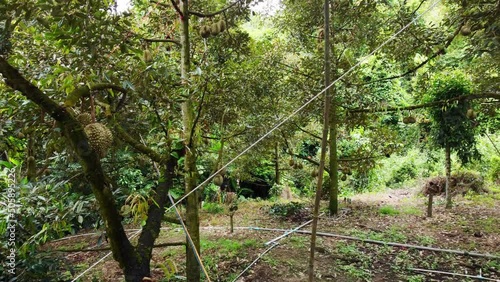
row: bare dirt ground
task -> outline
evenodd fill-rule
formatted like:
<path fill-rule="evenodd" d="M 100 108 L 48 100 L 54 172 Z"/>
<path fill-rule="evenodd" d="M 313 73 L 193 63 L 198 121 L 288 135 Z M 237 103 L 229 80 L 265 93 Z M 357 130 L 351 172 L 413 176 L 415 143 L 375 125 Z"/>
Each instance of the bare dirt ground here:
<path fill-rule="evenodd" d="M 435 198 L 433 218 L 426 218 L 426 198 L 418 194 L 419 188 L 411 188 L 359 195 L 342 204 L 339 216 L 333 217 L 322 216 L 319 221 L 318 232 L 352 236 L 358 238 L 479 253 L 500 256 L 500 191 L 494 190 L 485 195 L 456 196 L 454 207 L 450 210 L 444 209 L 444 200 L 440 197 Z M 417 249 L 403 246 L 395 247 L 333 237 L 319 236 L 316 247 L 315 270 L 316 281 L 477 281 L 472 278 L 418 271 L 414 269 L 432 270 L 500 280 L 500 259 L 487 258 Z M 265 201 L 247 201 L 240 204 L 235 216 L 235 233 L 229 233 L 229 216 L 225 213 L 214 214 L 205 212 L 201 214 L 202 258 L 212 281 L 233 281 L 255 259 L 268 247 L 263 244 L 283 234 L 283 232 L 251 228 L 291 229 L 308 220 L 307 216 L 297 217 L 293 220 L 268 214 L 273 203 Z M 278 241 L 278 245 L 268 252 L 237 280 L 241 282 L 252 281 L 307 281 L 310 243 L 308 234 L 295 234 Z M 110 256 L 91 269 L 92 265 L 108 252 L 71 252 L 64 255 L 76 276 L 83 271 L 91 268 L 80 281 L 123 281 L 123 276 L 116 262 Z M 183 281 L 184 247 L 155 248 L 151 274 L 156 281 Z M 94 248 L 99 234 L 93 234 L 60 241 L 47 245 L 48 249 Z M 178 225 L 166 225 L 157 243 L 183 241 L 185 236 Z M 310 212 L 310 203 L 305 201 L 303 215 Z M 322 211 L 326 212 L 326 201 L 322 206 Z M 301 230 L 310 230 L 310 225 Z"/>

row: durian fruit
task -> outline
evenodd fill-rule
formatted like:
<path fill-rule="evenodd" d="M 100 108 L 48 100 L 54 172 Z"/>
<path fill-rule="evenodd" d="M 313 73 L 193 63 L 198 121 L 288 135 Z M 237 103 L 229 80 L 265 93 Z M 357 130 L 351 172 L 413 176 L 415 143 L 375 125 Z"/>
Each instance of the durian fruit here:
<path fill-rule="evenodd" d="M 223 183 L 223 177 L 220 175 L 216 175 L 213 179 L 213 183 L 218 186 L 221 186 Z"/>
<path fill-rule="evenodd" d="M 467 24 L 466 24 L 462 26 L 460 30 L 461 34 L 465 36 L 467 36 L 471 34 L 471 27 Z"/>
<path fill-rule="evenodd" d="M 311 176 L 314 178 L 318 176 L 318 171 L 314 169 L 311 173 Z"/>
<path fill-rule="evenodd" d="M 226 29 L 226 24 L 224 20 L 221 20 L 217 23 L 218 27 L 219 33 L 224 32 Z"/>
<path fill-rule="evenodd" d="M 300 161 L 297 165 L 298 170 L 299 169 L 303 169 L 303 165 Z"/>
<path fill-rule="evenodd" d="M 152 59 L 152 55 L 150 51 L 146 49 L 146 50 L 143 51 L 143 56 L 144 62 L 150 62 Z"/>
<path fill-rule="evenodd" d="M 293 159 L 290 159 L 289 161 L 289 165 L 292 166 L 294 166 L 295 162 Z"/>
<path fill-rule="evenodd" d="M 415 117 L 411 116 L 408 116 L 403 118 L 403 123 L 408 124 L 412 124 L 416 122 L 416 121 Z"/>
<path fill-rule="evenodd" d="M 477 116 L 476 112 L 472 109 L 468 109 L 466 115 L 469 119 L 475 119 Z"/>
<path fill-rule="evenodd" d="M 200 29 L 200 36 L 203 38 L 208 38 L 210 35 L 211 31 L 210 27 L 206 26 L 201 26 Z"/>
<path fill-rule="evenodd" d="M 342 182 L 343 181 L 347 180 L 347 177 L 344 173 L 341 177 Z"/>
<path fill-rule="evenodd" d="M 113 136 L 111 132 L 104 124 L 98 123 L 92 123 L 85 126 L 84 130 L 89 140 L 89 143 L 92 149 L 98 154 L 101 159 L 106 155 L 108 150 L 111 146 L 113 141 Z"/>
<path fill-rule="evenodd" d="M 76 118 L 82 125 L 84 127 L 92 123 L 92 119 L 90 114 L 88 113 L 80 113 Z"/>
<path fill-rule="evenodd" d="M 216 36 L 219 32 L 219 27 L 217 23 L 213 23 L 210 27 L 210 32 L 212 36 Z"/>

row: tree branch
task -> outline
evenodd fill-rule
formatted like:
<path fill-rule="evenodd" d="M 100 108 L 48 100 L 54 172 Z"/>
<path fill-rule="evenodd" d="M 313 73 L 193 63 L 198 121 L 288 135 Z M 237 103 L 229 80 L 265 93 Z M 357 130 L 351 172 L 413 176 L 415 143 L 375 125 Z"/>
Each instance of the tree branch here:
<path fill-rule="evenodd" d="M 404 77 L 415 72 L 419 69 L 424 66 L 428 63 L 433 59 L 437 57 L 446 53 L 446 49 L 447 49 L 454 39 L 459 33 L 461 28 L 461 25 L 459 28 L 455 30 L 454 34 L 448 38 L 443 47 L 442 47 L 421 63 L 413 68 L 408 70 L 404 73 L 375 80 L 363 83 L 351 84 L 352 85 L 364 85 L 371 84 L 375 83 Z"/>
<path fill-rule="evenodd" d="M 171 0 L 171 2 L 174 8 L 181 18 L 184 18 L 184 15 L 175 1 L 176 0 Z"/>
<path fill-rule="evenodd" d="M 90 97 L 90 93 L 93 91 L 96 91 L 109 89 L 117 91 L 122 93 L 123 95 L 116 106 L 111 112 L 117 112 L 123 105 L 126 99 L 126 96 L 128 91 L 124 88 L 120 86 L 114 84 L 108 83 L 99 83 L 101 84 L 96 84 L 88 86 L 87 85 L 79 87 L 74 90 L 69 94 L 67 96 L 65 103 L 65 105 L 70 107 L 75 105 L 82 97 Z"/>
<path fill-rule="evenodd" d="M 238 4 L 242 2 L 244 0 L 239 0 L 235 2 L 220 10 L 215 12 L 206 14 L 204 13 L 193 11 L 189 11 L 189 14 L 192 15 L 199 17 L 213 17 L 224 12 L 229 9 Z"/>
<path fill-rule="evenodd" d="M 438 101 L 409 106 L 403 107 L 376 108 L 354 109 L 348 109 L 348 113 L 365 113 L 386 112 L 390 112 L 406 110 L 413 110 L 422 108 L 426 108 L 438 106 L 447 104 L 454 101 L 458 101 L 463 100 L 463 101 L 479 99 L 486 99 L 490 98 L 500 100 L 500 94 L 492 92 L 490 93 L 479 94 L 465 95 L 445 100 Z"/>
<path fill-rule="evenodd" d="M 64 135 L 77 154 L 82 165 L 86 178 L 91 184 L 93 192 L 99 204 L 101 216 L 106 223 L 106 228 L 114 258 L 118 261 L 121 267 L 125 267 L 127 263 L 139 261 L 133 250 L 133 247 L 127 237 L 122 224 L 111 189 L 107 183 L 105 174 L 101 165 L 100 159 L 95 151 L 91 149 L 86 135 L 81 124 L 76 119 L 65 107 L 59 105 L 51 99 L 37 87 L 23 77 L 18 70 L 11 66 L 4 57 L 0 56 L 0 72 L 8 86 L 20 92 L 28 99 L 36 104 L 62 125 Z"/>
<path fill-rule="evenodd" d="M 118 123 L 114 123 L 115 133 L 116 131 L 117 135 L 130 145 L 135 149 L 140 152 L 148 156 L 154 161 L 161 164 L 165 164 L 167 160 L 161 155 L 155 151 L 139 142 L 136 140 L 125 131 Z"/>
<path fill-rule="evenodd" d="M 320 140 L 322 139 L 321 137 L 311 132 L 304 129 L 297 124 L 295 123 L 292 124 L 294 125 L 301 131 L 307 134 L 308 134 L 313 137 Z"/>
<path fill-rule="evenodd" d="M 180 47 L 181 46 L 182 46 L 180 42 L 176 40 L 170 39 L 162 39 L 146 38 L 141 39 L 147 42 L 164 42 L 173 43 Z"/>
<path fill-rule="evenodd" d="M 155 114 L 165 135 L 165 139 L 166 137 L 168 140 L 169 134 L 169 133 L 167 129 L 162 121 L 161 117 L 158 111 L 157 105 L 156 104 L 156 100 L 153 100 L 152 103 Z"/>
<path fill-rule="evenodd" d="M 198 108 L 197 113 L 193 122 L 192 129 L 191 127 L 190 134 L 189 147 L 191 147 L 195 130 L 200 117 L 201 117 L 201 112 L 203 108 L 203 104 L 207 88 L 207 85 L 208 81 L 206 81 L 202 95 Z"/>

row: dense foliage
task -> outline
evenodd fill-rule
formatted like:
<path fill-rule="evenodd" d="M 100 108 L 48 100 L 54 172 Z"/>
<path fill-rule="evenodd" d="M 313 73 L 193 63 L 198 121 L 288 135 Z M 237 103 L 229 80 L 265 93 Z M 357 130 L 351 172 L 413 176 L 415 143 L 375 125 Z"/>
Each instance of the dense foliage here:
<path fill-rule="evenodd" d="M 0 0 L 0 157 L 1 179 L 7 180 L 7 169 L 14 169 L 19 226 L 19 268 L 29 279 L 53 277 L 60 264 L 50 264 L 38 247 L 51 240 L 89 228 L 108 229 L 115 257 L 125 270 L 136 261 L 148 264 L 140 275 L 148 274 L 151 249 L 168 205 L 167 193 L 177 199 L 217 172 L 218 176 L 204 185 L 194 198 L 219 203 L 225 192 L 235 192 L 241 197 L 280 197 L 283 191 L 291 191 L 294 196 L 312 196 L 317 180 L 320 150 L 323 96 L 311 102 L 264 139 L 259 138 L 324 88 L 324 37 L 323 0 L 303 1 L 283 0 L 275 14 L 263 15 L 254 10 L 255 1 L 197 0 L 180 2 L 189 3 L 190 17 L 183 17 L 172 0 L 163 2 L 135 0 L 128 12 L 118 12 L 115 0 L 93 1 Z M 443 158 L 440 149 L 450 145 L 464 166 L 455 163 L 454 170 L 467 168 L 480 172 L 489 181 L 498 184 L 499 172 L 498 146 L 500 123 L 499 94 L 498 1 L 447 1 L 432 8 L 427 1 L 355 1 L 331 0 L 331 44 L 325 48 L 332 53 L 332 80 L 340 78 L 332 88 L 337 130 L 338 181 L 341 195 L 409 185 L 417 179 L 443 174 Z M 108 128 L 114 136 L 107 154 L 97 154 L 77 117 L 81 113 L 90 113 L 92 121 Z M 123 231 L 123 224 L 134 224 L 146 230 L 139 241 L 146 247 L 134 249 Z M 271 213 L 284 216 L 302 209 L 302 204 L 292 203 L 273 206 Z M 373 56 L 365 56 L 414 18 L 414 23 Z M 326 189 L 336 178 L 328 165 L 323 183 Z M 6 187 L 1 181 L 0 206 L 7 206 Z M 215 213 L 222 212 L 220 203 L 205 205 L 205 209 Z M 6 233 L 6 215 L 2 211 L 0 233 Z M 347 75 L 342 74 L 362 60 L 362 64 Z M 257 145 L 245 154 L 239 153 L 257 141 Z M 476 160 L 479 151 L 485 157 Z M 215 31 L 206 32 L 215 25 Z"/>

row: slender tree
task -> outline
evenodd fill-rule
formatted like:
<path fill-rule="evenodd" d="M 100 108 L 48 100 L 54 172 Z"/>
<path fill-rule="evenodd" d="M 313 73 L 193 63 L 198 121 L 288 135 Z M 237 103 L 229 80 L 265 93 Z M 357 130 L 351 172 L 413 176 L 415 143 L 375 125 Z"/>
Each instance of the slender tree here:
<path fill-rule="evenodd" d="M 446 208 L 452 208 L 451 159 L 451 152 L 455 151 L 462 162 L 467 163 L 473 158 L 478 157 L 478 152 L 475 146 L 476 145 L 474 120 L 475 114 L 470 102 L 466 100 L 460 100 L 451 102 L 440 107 L 435 107 L 428 109 L 432 120 L 430 132 L 434 143 L 445 150 L 446 189 Z M 461 73 L 456 71 L 449 74 L 441 74 L 432 80 L 430 89 L 427 98 L 429 102 L 445 100 L 471 94 L 471 86 L 466 77 Z"/>

